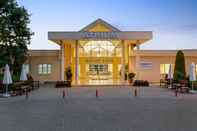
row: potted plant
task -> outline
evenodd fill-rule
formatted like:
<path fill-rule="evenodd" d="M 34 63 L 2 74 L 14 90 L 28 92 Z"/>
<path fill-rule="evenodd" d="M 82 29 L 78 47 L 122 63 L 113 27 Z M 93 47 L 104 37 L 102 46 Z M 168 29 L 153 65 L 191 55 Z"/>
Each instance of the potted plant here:
<path fill-rule="evenodd" d="M 133 73 L 129 73 L 128 76 L 129 83 L 132 83 L 133 81 L 134 76 L 135 78 L 135 73 L 131 72 Z"/>
<path fill-rule="evenodd" d="M 134 76 L 135 78 L 135 73 L 132 72 L 128 74 L 128 77 L 129 83 L 132 83 L 133 81 Z"/>
<path fill-rule="evenodd" d="M 66 85 L 67 87 L 71 87 L 72 79 L 72 71 L 70 66 L 66 68 L 65 73 L 67 84 Z"/>

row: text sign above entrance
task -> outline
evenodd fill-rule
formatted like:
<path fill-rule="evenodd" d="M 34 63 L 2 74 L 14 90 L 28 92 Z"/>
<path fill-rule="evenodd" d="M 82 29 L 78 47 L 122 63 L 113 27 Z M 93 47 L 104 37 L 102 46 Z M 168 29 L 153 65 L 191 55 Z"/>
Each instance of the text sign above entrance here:
<path fill-rule="evenodd" d="M 82 38 L 87 39 L 114 39 L 118 38 L 118 36 L 117 32 L 83 32 L 82 37 Z"/>
<path fill-rule="evenodd" d="M 88 63 L 112 63 L 113 61 L 113 59 L 101 59 L 97 58 L 99 59 L 86 59 L 85 62 Z"/>

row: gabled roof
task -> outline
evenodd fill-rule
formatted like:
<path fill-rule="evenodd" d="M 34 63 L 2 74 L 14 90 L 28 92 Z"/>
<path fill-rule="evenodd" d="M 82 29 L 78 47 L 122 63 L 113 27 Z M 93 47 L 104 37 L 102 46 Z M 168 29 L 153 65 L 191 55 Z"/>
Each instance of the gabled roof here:
<path fill-rule="evenodd" d="M 120 30 L 108 23 L 101 19 L 98 19 L 96 20 L 85 27 L 80 30 L 80 32 L 86 32 L 90 29 L 97 25 L 97 24 L 101 24 L 105 26 L 111 30 L 112 31 L 119 32 Z"/>

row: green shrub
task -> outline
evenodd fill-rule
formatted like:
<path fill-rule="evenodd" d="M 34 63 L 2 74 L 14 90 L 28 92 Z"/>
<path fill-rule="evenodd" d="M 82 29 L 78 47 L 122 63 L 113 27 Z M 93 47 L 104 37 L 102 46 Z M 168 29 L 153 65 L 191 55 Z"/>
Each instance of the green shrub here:
<path fill-rule="evenodd" d="M 178 81 L 186 79 L 185 65 L 185 61 L 184 54 L 181 50 L 179 50 L 176 55 L 175 65 L 174 72 L 174 76 L 173 74 L 174 79 Z"/>
<path fill-rule="evenodd" d="M 12 79 L 14 83 L 15 82 L 20 81 L 20 76 L 18 75 L 12 75 Z"/>
<path fill-rule="evenodd" d="M 14 83 L 15 82 L 20 81 L 20 76 L 18 75 L 12 75 L 12 79 Z M 0 80 L 3 80 L 3 74 L 0 74 Z"/>
<path fill-rule="evenodd" d="M 130 84 L 133 80 L 136 74 L 132 72 L 133 73 L 129 73 L 128 75 L 128 79 L 130 82 Z"/>
<path fill-rule="evenodd" d="M 128 76 L 129 79 L 133 79 L 135 77 L 135 73 L 131 72 L 133 73 L 129 73 Z"/>
<path fill-rule="evenodd" d="M 3 74 L 0 74 L 0 80 L 3 80 Z"/>

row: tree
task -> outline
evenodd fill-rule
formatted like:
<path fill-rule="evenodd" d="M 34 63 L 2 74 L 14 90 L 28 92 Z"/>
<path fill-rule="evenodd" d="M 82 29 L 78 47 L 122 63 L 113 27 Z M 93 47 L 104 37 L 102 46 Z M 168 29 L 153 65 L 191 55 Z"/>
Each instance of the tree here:
<path fill-rule="evenodd" d="M 23 6 L 19 6 L 16 1 L 17 0 L 1 0 L 0 3 L 0 59 L 0 68 L 4 66 L 6 63 L 10 64 L 12 72 L 18 74 L 20 71 L 21 65 L 26 61 L 27 55 L 27 51 L 28 51 L 27 47 L 30 43 L 31 37 L 33 34 L 28 26 L 29 22 L 30 24 L 30 20 L 29 18 L 30 16 L 27 11 Z"/>
<path fill-rule="evenodd" d="M 176 58 L 174 72 L 174 76 L 173 76 L 175 80 L 180 81 L 180 80 L 184 80 L 186 77 L 185 66 L 185 62 L 184 53 L 180 50 L 179 50 L 176 55 Z"/>

